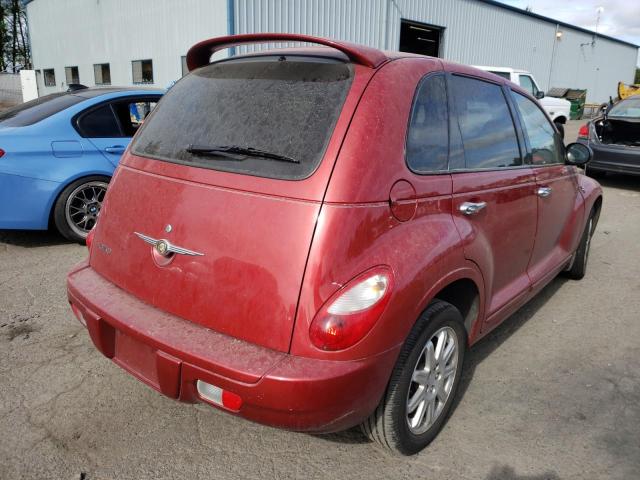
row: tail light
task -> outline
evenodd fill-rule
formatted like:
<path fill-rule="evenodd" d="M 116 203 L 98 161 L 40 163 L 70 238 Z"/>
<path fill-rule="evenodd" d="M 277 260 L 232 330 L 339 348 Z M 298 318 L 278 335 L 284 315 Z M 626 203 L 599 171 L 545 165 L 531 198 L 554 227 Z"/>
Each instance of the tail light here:
<path fill-rule="evenodd" d="M 242 405 L 242 399 L 239 395 L 203 381 L 198 379 L 197 384 L 197 391 L 201 398 L 215 405 L 223 407 L 233 411 L 239 411 Z"/>
<path fill-rule="evenodd" d="M 589 126 L 590 125 L 586 124 L 582 126 L 581 126 L 578 133 L 578 138 L 582 138 L 587 139 L 589 138 Z"/>
<path fill-rule="evenodd" d="M 90 252 L 95 230 L 95 225 L 94 228 L 91 229 L 88 234 L 85 241 L 88 249 Z"/>
<path fill-rule="evenodd" d="M 319 349 L 332 351 L 345 349 L 357 343 L 368 333 L 379 318 L 388 303 L 393 285 L 393 278 L 390 268 L 381 266 L 367 271 L 352 280 L 329 299 L 318 312 L 311 324 L 309 333 L 312 343 Z"/>
<path fill-rule="evenodd" d="M 0 158 L 4 156 L 6 152 L 2 149 L 0 147 Z"/>

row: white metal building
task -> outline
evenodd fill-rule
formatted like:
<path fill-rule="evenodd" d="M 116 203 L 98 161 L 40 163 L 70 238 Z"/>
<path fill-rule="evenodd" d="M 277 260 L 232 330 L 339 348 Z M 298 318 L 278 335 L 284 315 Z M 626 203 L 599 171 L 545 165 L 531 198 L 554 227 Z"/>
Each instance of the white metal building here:
<path fill-rule="evenodd" d="M 234 33 L 273 32 L 293 32 L 336 38 L 390 50 L 400 50 L 434 55 L 465 64 L 513 67 L 531 71 L 542 88 L 559 87 L 587 89 L 589 102 L 603 102 L 616 95 L 617 81 L 632 83 L 638 56 L 638 46 L 490 0 L 105 0 L 30 0 L 27 5 L 32 50 L 40 94 L 66 89 L 69 83 L 127 85 L 140 83 L 164 87 L 181 76 L 186 68 L 183 59 L 189 47 L 202 39 Z"/>

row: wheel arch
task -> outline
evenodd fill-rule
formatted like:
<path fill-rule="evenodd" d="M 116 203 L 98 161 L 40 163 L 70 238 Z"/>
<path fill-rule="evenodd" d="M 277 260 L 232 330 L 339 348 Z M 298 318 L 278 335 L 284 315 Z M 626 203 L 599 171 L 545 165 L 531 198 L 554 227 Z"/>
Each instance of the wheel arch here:
<path fill-rule="evenodd" d="M 420 302 L 420 310 L 416 318 L 436 299 L 442 300 L 452 304 L 460 311 L 464 320 L 464 326 L 467 333 L 468 343 L 472 344 L 478 336 L 484 315 L 485 303 L 484 281 L 478 266 L 471 262 L 467 261 L 465 266 L 451 272 L 436 282 L 429 288 Z"/>
<path fill-rule="evenodd" d="M 63 191 L 71 184 L 81 179 L 97 176 L 101 176 L 107 178 L 110 182 L 114 173 L 103 170 L 95 170 L 97 171 L 82 172 L 68 178 L 59 184 L 56 190 L 49 200 L 49 202 L 45 210 L 47 213 L 47 224 L 50 229 L 53 225 L 53 218 L 55 206 Z"/>
<path fill-rule="evenodd" d="M 553 122 L 555 123 L 559 123 L 565 126 L 568 119 L 563 115 L 560 115 L 554 119 Z"/>

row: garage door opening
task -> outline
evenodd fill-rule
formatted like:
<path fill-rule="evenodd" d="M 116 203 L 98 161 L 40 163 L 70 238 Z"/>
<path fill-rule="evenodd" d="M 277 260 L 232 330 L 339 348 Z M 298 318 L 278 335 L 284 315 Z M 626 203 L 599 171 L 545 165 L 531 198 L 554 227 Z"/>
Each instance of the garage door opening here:
<path fill-rule="evenodd" d="M 400 51 L 436 57 L 440 57 L 440 49 L 442 34 L 444 28 L 416 22 L 405 20 L 401 20 L 400 39 Z"/>

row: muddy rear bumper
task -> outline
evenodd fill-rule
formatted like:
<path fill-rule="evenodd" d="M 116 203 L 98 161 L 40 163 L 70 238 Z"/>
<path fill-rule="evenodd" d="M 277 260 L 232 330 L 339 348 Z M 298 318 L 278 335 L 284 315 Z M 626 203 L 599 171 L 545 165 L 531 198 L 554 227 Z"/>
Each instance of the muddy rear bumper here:
<path fill-rule="evenodd" d="M 167 396 L 185 402 L 203 402 L 196 390 L 196 381 L 201 380 L 236 394 L 242 398 L 242 406 L 239 411 L 230 413 L 264 424 L 300 431 L 329 432 L 342 430 L 358 424 L 372 412 L 382 395 L 397 355 L 397 348 L 371 358 L 353 361 L 322 360 L 293 356 L 235 339 L 161 311 L 138 300 L 100 276 L 85 263 L 73 270 L 68 277 L 68 298 L 75 315 L 85 324 L 96 349 L 143 382 Z"/>

